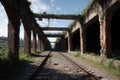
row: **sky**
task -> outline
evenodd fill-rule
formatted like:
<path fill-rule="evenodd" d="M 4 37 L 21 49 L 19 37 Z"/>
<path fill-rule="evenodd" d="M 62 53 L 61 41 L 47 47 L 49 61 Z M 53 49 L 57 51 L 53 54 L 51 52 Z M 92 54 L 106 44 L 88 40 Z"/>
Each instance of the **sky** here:
<path fill-rule="evenodd" d="M 34 13 L 41 13 L 46 12 L 48 14 L 80 14 L 82 10 L 86 7 L 90 0 L 27 0 L 31 2 L 30 8 L 33 12 Z M 36 19 L 38 24 L 42 27 L 47 27 L 45 26 L 52 27 L 66 27 L 73 21 L 71 20 L 67 20 L 51 19 L 49 21 L 49 25 L 48 23 L 48 19 L 44 19 L 41 21 L 40 21 L 37 19 Z M 2 6 L 0 2 L 0 36 L 5 36 L 6 38 L 8 33 L 7 31 L 8 27 L 7 29 L 8 19 L 6 13 L 3 6 Z M 20 30 L 20 38 L 22 38 L 23 40 L 24 35 L 24 31 L 23 26 L 21 23 Z M 55 33 L 59 33 L 62 31 L 43 31 L 46 33 L 51 33 L 49 32 Z M 53 42 L 57 39 L 55 38 L 47 38 L 52 42 Z"/>

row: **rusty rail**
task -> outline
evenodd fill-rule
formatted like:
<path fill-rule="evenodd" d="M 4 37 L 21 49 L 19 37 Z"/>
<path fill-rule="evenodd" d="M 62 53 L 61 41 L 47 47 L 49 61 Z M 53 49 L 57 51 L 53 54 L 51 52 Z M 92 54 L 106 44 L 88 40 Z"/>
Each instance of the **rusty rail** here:
<path fill-rule="evenodd" d="M 36 70 L 33 74 L 29 79 L 30 80 L 34 80 L 34 79 L 39 71 L 43 68 L 47 61 L 50 56 L 50 55 L 52 51 L 49 52 L 49 53 L 43 61 Z"/>
<path fill-rule="evenodd" d="M 90 76 L 90 79 L 93 80 L 101 80 L 99 78 L 94 75 L 93 75 L 83 68 L 78 64 L 68 57 L 61 53 L 59 54 L 61 55 L 65 58 L 71 62 L 79 68 L 89 76 Z"/>

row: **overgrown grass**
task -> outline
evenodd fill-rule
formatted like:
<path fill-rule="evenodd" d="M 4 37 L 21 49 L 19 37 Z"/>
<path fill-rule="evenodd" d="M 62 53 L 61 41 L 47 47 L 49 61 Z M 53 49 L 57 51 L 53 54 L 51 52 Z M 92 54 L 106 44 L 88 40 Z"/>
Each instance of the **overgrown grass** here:
<path fill-rule="evenodd" d="M 8 55 L 8 49 L 6 48 L 0 48 L 0 59 L 4 60 L 7 59 Z"/>
<path fill-rule="evenodd" d="M 84 18 L 88 16 L 88 15 L 91 11 L 98 10 L 98 6 L 99 6 L 97 2 L 94 3 L 94 0 L 90 0 L 86 7 L 84 8 L 83 8 L 82 12 L 81 12 L 78 14 L 76 15 L 81 15 L 81 20 L 80 18 L 81 24 L 82 24 L 84 20 Z M 74 21 L 67 26 L 70 28 L 71 28 L 75 26 L 76 21 Z"/>
<path fill-rule="evenodd" d="M 32 56 L 24 53 L 23 48 L 20 48 L 19 57 L 19 62 L 18 60 L 17 64 L 14 64 L 8 57 L 8 49 L 6 48 L 0 48 L 0 80 L 5 80 L 3 79 L 10 80 L 15 80 L 16 76 L 21 73 L 21 70 L 26 66 L 24 65 L 30 63 L 28 62 L 33 62 L 35 60 L 35 56 Z M 41 53 L 41 51 L 38 52 Z"/>
<path fill-rule="evenodd" d="M 120 70 L 115 68 L 115 67 L 112 62 L 112 61 L 105 65 L 101 63 L 94 61 L 90 59 L 87 59 L 83 57 L 81 59 L 87 62 L 88 62 L 96 67 L 97 67 L 101 69 L 105 70 L 113 75 L 117 76 L 120 80 Z"/>
<path fill-rule="evenodd" d="M 75 57 L 80 57 L 81 55 L 79 50 L 75 50 L 76 54 L 75 53 Z"/>
<path fill-rule="evenodd" d="M 95 0 L 90 0 L 87 6 L 82 10 L 81 14 L 82 16 L 86 16 L 90 13 L 89 12 L 96 9 L 96 11 L 98 7 L 98 3 L 97 2 L 93 3 L 94 1 Z"/>
<path fill-rule="evenodd" d="M 42 50 L 36 50 L 36 52 L 32 49 L 34 48 L 31 48 L 31 52 L 33 55 L 33 53 L 37 54 L 41 54 L 41 53 L 46 51 Z M 20 49 L 23 50 L 23 48 Z M 22 52 L 23 52 L 23 51 L 22 50 Z"/>
<path fill-rule="evenodd" d="M 76 54 L 68 53 L 70 54 L 81 59 L 82 60 L 93 65 L 94 66 L 99 68 L 105 70 L 113 75 L 117 76 L 120 80 L 120 69 L 117 69 L 113 64 L 113 59 L 111 59 L 111 61 L 109 63 L 105 65 L 99 62 L 97 62 L 95 61 L 81 56 L 80 52 L 77 51 Z M 94 54 L 93 53 L 93 55 L 94 55 Z"/>
<path fill-rule="evenodd" d="M 20 62 L 22 60 L 30 62 L 33 62 L 35 58 L 35 57 L 32 56 L 28 54 L 20 53 L 19 56 Z"/>

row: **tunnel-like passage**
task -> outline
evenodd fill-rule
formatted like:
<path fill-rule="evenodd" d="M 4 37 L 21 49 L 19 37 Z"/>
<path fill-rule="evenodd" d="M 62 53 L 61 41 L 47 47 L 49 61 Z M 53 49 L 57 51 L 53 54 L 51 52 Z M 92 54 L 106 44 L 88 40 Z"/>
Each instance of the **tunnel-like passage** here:
<path fill-rule="evenodd" d="M 100 28 L 99 22 L 97 19 L 95 22 L 91 23 L 91 25 L 87 27 L 86 34 L 86 50 L 87 52 L 91 52 L 99 54 L 100 52 L 100 30 L 99 26 Z"/>
<path fill-rule="evenodd" d="M 111 38 L 112 48 L 112 52 L 113 54 L 111 55 L 116 56 L 120 56 L 120 38 L 119 37 L 120 31 L 119 26 L 120 28 L 120 8 L 118 9 L 114 12 L 114 13 L 112 17 L 111 28 Z"/>
<path fill-rule="evenodd" d="M 72 38 L 72 51 L 80 50 L 80 30 L 79 29 L 73 33 Z"/>

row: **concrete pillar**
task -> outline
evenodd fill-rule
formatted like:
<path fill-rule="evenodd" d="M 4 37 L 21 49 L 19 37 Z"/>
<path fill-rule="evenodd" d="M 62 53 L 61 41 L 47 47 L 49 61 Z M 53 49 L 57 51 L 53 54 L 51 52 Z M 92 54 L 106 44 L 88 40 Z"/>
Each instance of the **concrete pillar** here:
<path fill-rule="evenodd" d="M 70 32 L 69 30 L 68 33 L 68 52 L 71 51 L 72 47 L 71 37 Z"/>
<path fill-rule="evenodd" d="M 42 36 L 41 45 L 41 50 L 45 50 L 45 40 Z"/>
<path fill-rule="evenodd" d="M 34 18 L 32 13 L 29 7 L 30 7 L 30 3 L 26 0 L 21 0 L 19 1 L 20 5 L 20 11 L 21 9 L 20 16 L 22 23 L 23 21 L 24 31 L 24 53 L 30 54 L 31 52 L 31 31 L 33 27 L 34 22 Z"/>
<path fill-rule="evenodd" d="M 17 5 L 17 6 L 13 8 L 14 5 L 13 6 L 11 2 L 11 4 L 6 0 L 1 0 L 1 2 L 7 14 L 8 18 L 8 45 L 9 53 L 9 57 L 15 64 L 17 60 L 18 62 L 19 58 L 19 37 L 20 25 L 19 10 L 18 6 L 20 5 Z M 14 0 L 14 4 L 17 4 L 15 1 Z"/>
<path fill-rule="evenodd" d="M 44 50 L 44 46 L 45 46 L 43 37 L 42 36 L 39 31 L 38 36 L 38 46 L 39 50 Z"/>
<path fill-rule="evenodd" d="M 107 17 L 107 15 L 105 15 L 104 11 L 101 11 L 101 14 L 99 15 L 100 27 L 100 42 L 101 48 L 100 53 L 101 51 L 101 56 L 106 58 L 110 57 L 111 53 L 111 36 L 110 23 L 110 17 Z"/>
<path fill-rule="evenodd" d="M 31 29 L 27 26 L 25 26 L 24 29 L 24 53 L 30 54 L 31 52 Z"/>
<path fill-rule="evenodd" d="M 81 27 L 80 28 L 80 45 L 81 55 L 83 55 L 85 53 L 86 49 L 86 33 L 85 28 Z"/>
<path fill-rule="evenodd" d="M 33 29 L 33 43 L 32 41 L 33 45 L 32 46 L 34 51 L 36 52 L 36 46 L 37 48 L 36 41 L 36 33 Z"/>
<path fill-rule="evenodd" d="M 12 23 L 12 19 L 11 22 L 9 19 L 8 26 L 8 44 L 9 52 L 9 56 L 12 60 L 16 61 L 19 60 L 19 36 L 20 26 L 20 22 L 21 21 L 17 20 L 13 22 Z"/>

